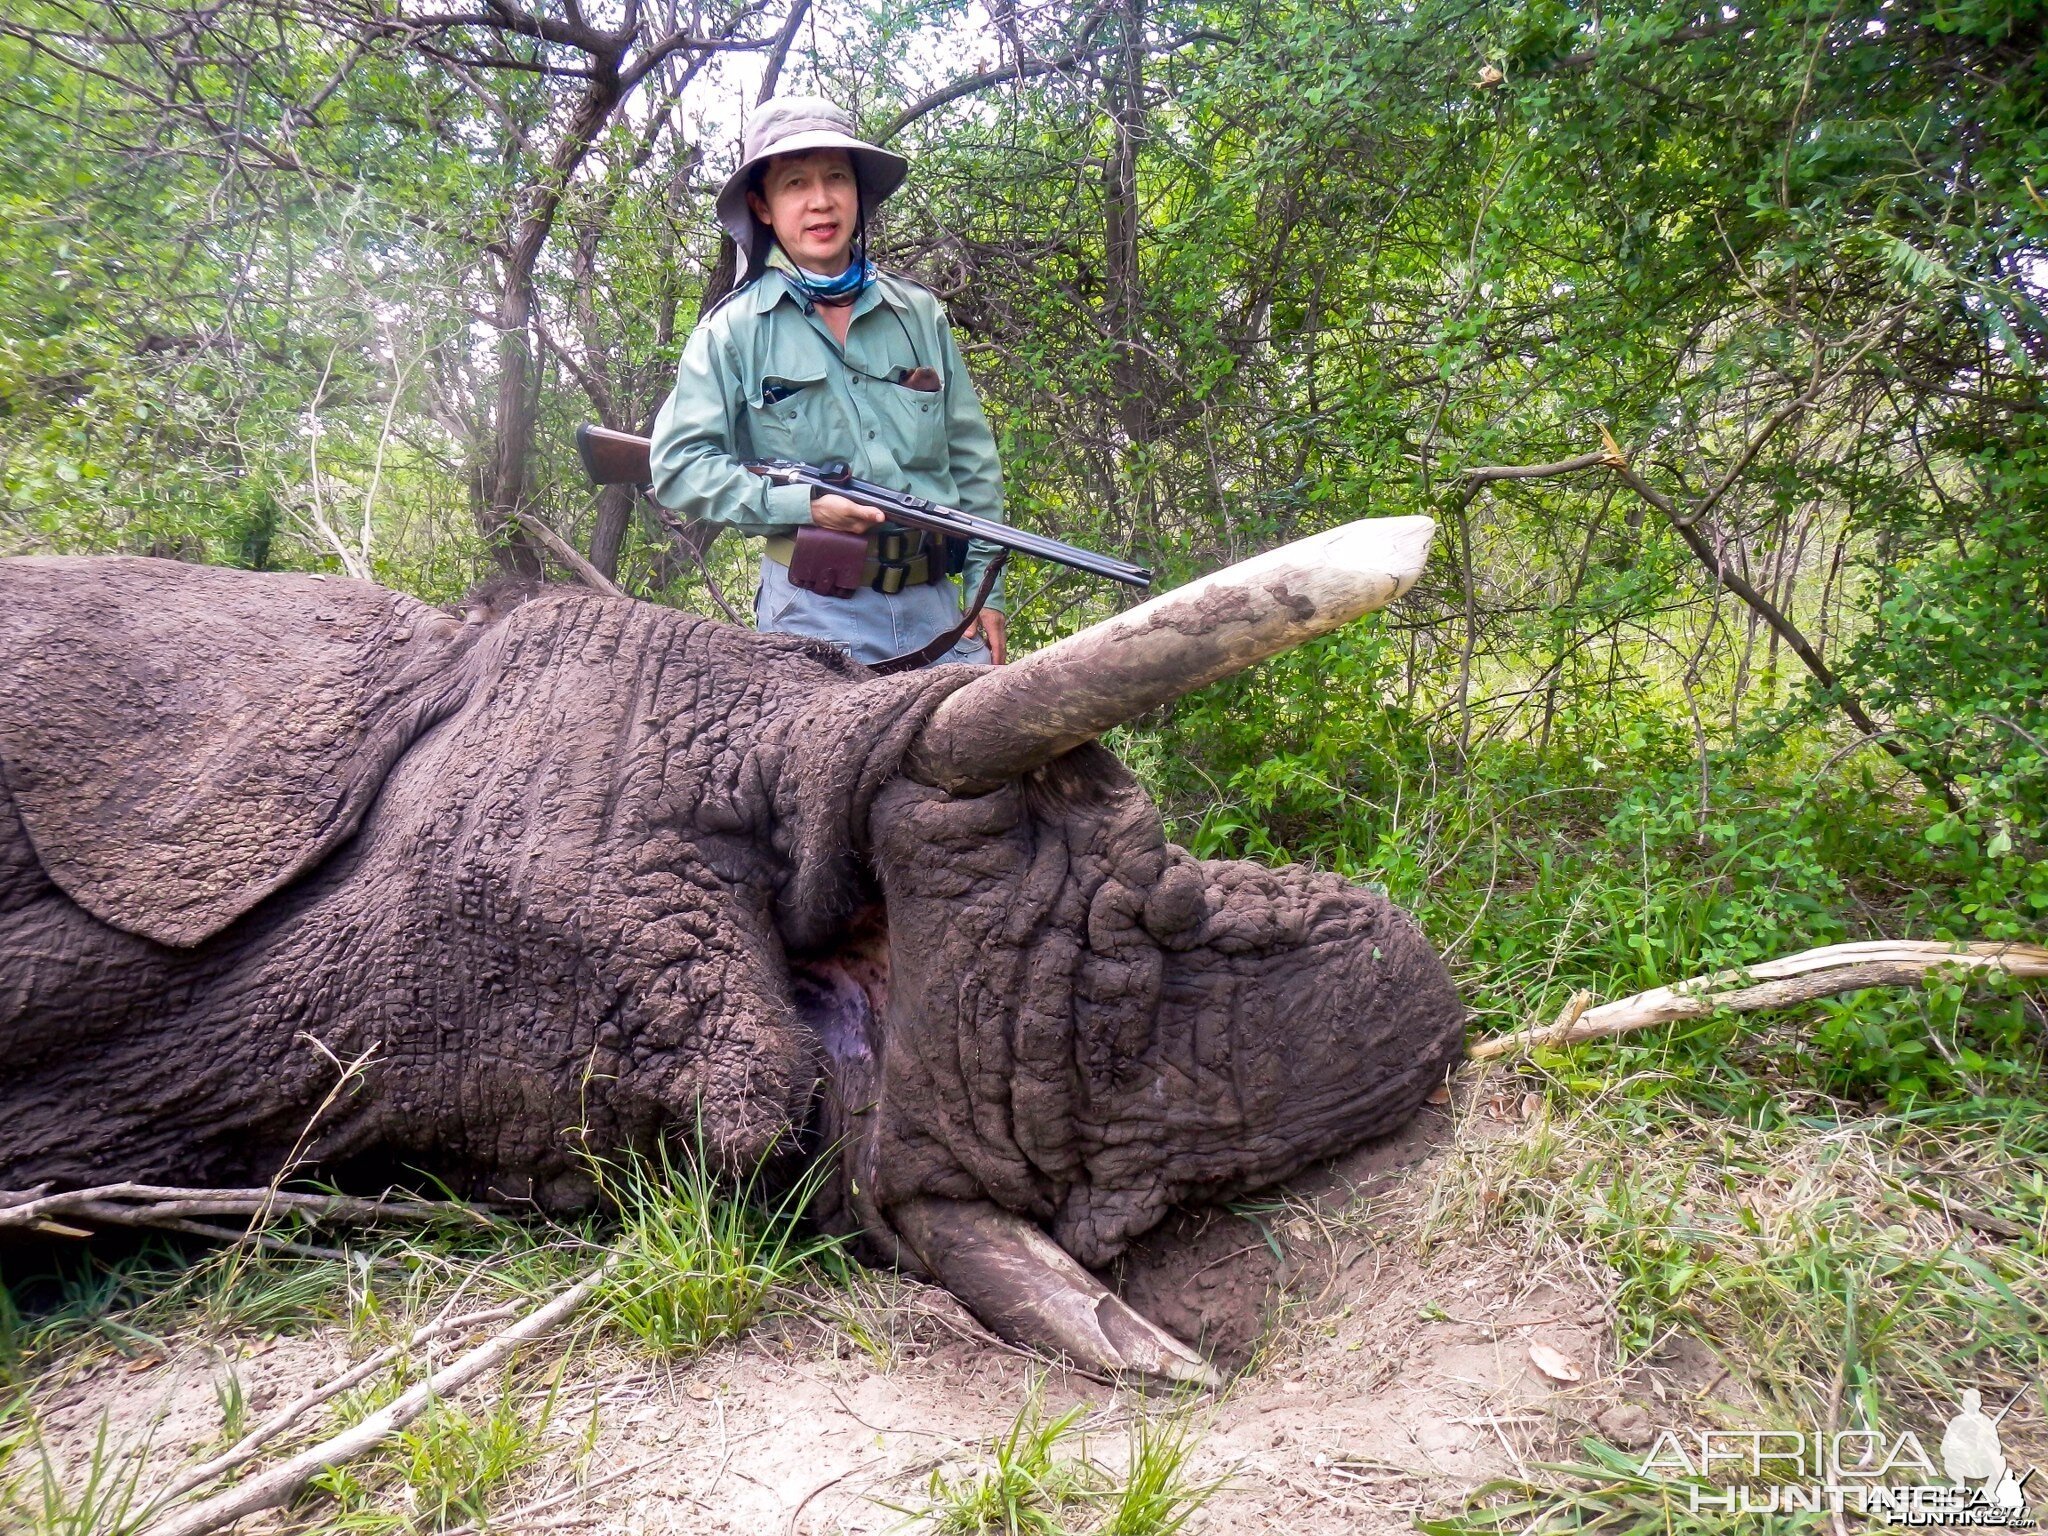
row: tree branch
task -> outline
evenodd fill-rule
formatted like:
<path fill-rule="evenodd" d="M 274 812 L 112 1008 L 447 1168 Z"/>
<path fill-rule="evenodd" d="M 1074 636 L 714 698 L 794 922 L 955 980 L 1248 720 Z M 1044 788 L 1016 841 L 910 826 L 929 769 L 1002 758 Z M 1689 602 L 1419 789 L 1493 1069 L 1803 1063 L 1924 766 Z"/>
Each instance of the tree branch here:
<path fill-rule="evenodd" d="M 1637 495 L 1661 512 L 1719 584 L 1751 608 L 1801 660 L 1818 682 L 1837 698 L 1846 715 L 1865 733 L 1875 735 L 1880 730 L 1853 696 L 1842 690 L 1840 680 L 1794 623 L 1714 550 L 1698 526 L 1698 517 L 1683 513 L 1672 500 L 1648 484 L 1625 460 L 1612 460 L 1608 466 Z"/>
<path fill-rule="evenodd" d="M 571 375 L 582 388 L 603 421 L 612 423 L 615 413 L 615 400 L 609 384 L 590 370 L 563 345 L 547 322 L 543 305 L 537 299 L 531 313 L 537 336 L 543 345 Z"/>
<path fill-rule="evenodd" d="M 628 594 L 601 572 L 542 520 L 523 509 L 514 509 L 514 515 L 520 524 L 568 569 L 586 585 L 604 594 L 628 599 Z"/>
<path fill-rule="evenodd" d="M 622 71 L 620 78 L 625 91 L 630 93 L 649 72 L 677 53 L 689 52 L 698 56 L 692 63 L 697 64 L 717 53 L 752 51 L 773 46 L 773 38 L 707 38 L 679 33 L 654 42 L 636 62 Z"/>
<path fill-rule="evenodd" d="M 147 1527 L 146 1536 L 203 1536 L 256 1513 L 283 1506 L 319 1472 L 370 1451 L 460 1388 L 502 1365 L 523 1344 L 539 1338 L 572 1317 L 595 1292 L 616 1263 L 615 1257 L 559 1294 L 555 1298 L 352 1427 L 308 1448 L 280 1465 L 187 1510 Z"/>
<path fill-rule="evenodd" d="M 1662 515 L 1720 587 L 1724 588 L 1753 611 L 1790 649 L 1853 724 L 1942 799 L 1952 811 L 1962 808 L 1953 788 L 1875 722 L 1794 622 L 1715 550 L 1699 525 L 1704 514 L 1733 482 L 1733 472 L 1724 475 L 1696 507 L 1688 511 L 1644 480 L 1610 438 L 1607 449 L 1548 464 L 1524 466 L 1488 466 L 1466 471 L 1456 505 L 1460 511 L 1482 484 L 1494 481 L 1532 479 L 1604 467 Z M 1737 468 L 1746 467 L 1766 435 L 1775 432 L 1825 386 L 1819 384 L 1775 415 L 1747 446 Z M 1876 337 L 1855 355 L 1859 358 Z"/>
<path fill-rule="evenodd" d="M 995 85 L 1063 72 L 1122 51 L 1121 43 L 1094 50 L 1086 45 L 1103 14 L 1099 11 L 1091 17 L 1078 47 L 1056 57 L 1021 58 L 998 68 L 962 78 L 932 92 L 907 106 L 878 133 L 876 143 L 884 145 L 912 123 L 948 103 Z M 1199 41 L 1235 41 L 1226 34 L 1200 29 L 1144 51 L 1150 54 L 1167 54 Z"/>
<path fill-rule="evenodd" d="M 1745 1012 L 1786 1006 L 1873 987 L 1916 984 L 1947 968 L 1976 973 L 1997 973 L 2030 980 L 2048 979 L 2048 948 L 2022 943 L 1973 943 L 1954 945 L 1938 942 L 1883 940 L 1819 947 L 1741 970 L 1722 971 L 1587 1009 L 1588 994 L 1578 994 L 1557 1023 L 1482 1041 L 1468 1051 L 1471 1060 L 1484 1060 L 1535 1049 L 1609 1038 L 1666 1023 L 1704 1018 L 1719 1010 Z"/>
<path fill-rule="evenodd" d="M 467 1204 L 410 1199 L 380 1199 L 259 1189 L 205 1189 L 123 1183 L 55 1193 L 0 1191 L 0 1229 L 50 1230 L 63 1219 L 107 1226 L 160 1227 L 197 1217 L 235 1217 L 258 1221 L 291 1214 L 311 1222 L 330 1221 L 373 1223 L 395 1220 L 424 1221 L 456 1219 L 489 1224 L 490 1218 Z"/>
<path fill-rule="evenodd" d="M 779 78 L 796 35 L 810 8 L 811 0 L 796 0 L 781 30 L 777 35 L 765 64 L 761 83 L 756 96 L 756 105 L 762 104 L 773 98 Z"/>
<path fill-rule="evenodd" d="M 1816 375 L 1806 390 L 1774 412 L 1748 440 L 1740 453 L 1710 490 L 1687 514 L 1688 522 L 1697 523 L 1706 517 L 1746 471 L 1757 455 L 1779 430 L 1812 406 L 1882 340 L 1893 332 L 1906 314 L 1906 305 L 1896 307 L 1873 326 L 1869 335 L 1840 365 L 1824 378 Z"/>
<path fill-rule="evenodd" d="M 1585 454 L 1548 464 L 1485 466 L 1468 469 L 1461 476 L 1468 486 L 1474 487 L 1495 481 L 1539 478 L 1569 474 L 1610 465 L 1610 455 L 1604 451 Z"/>
<path fill-rule="evenodd" d="M 270 1442 L 295 1425 L 306 1413 L 355 1387 L 416 1349 L 444 1337 L 507 1321 L 517 1316 L 517 1304 L 507 1304 L 464 1315 L 440 1318 L 414 1331 L 407 1339 L 376 1352 L 333 1379 L 301 1395 L 244 1436 L 224 1452 L 175 1476 L 151 1501 L 151 1506 L 160 1506 L 215 1481 L 254 1458 Z"/>

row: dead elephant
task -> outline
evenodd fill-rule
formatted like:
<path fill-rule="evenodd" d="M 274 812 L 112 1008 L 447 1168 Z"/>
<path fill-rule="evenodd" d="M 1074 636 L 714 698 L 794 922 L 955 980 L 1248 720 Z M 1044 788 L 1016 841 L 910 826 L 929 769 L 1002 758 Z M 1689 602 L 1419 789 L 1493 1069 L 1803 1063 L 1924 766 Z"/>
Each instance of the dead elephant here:
<path fill-rule="evenodd" d="M 1096 737 L 1110 726 L 1391 600 L 1419 573 L 1431 525 L 1414 517 L 1355 524 L 1205 578 L 999 671 L 951 667 L 883 679 L 813 643 L 750 632 L 648 604 L 558 588 L 452 615 L 365 583 L 117 558 L 0 560 L 0 1189 L 104 1182 L 251 1183 L 272 1177 L 335 1084 L 335 1063 L 370 1055 L 365 1079 L 320 1114 L 308 1150 L 328 1176 L 362 1182 L 422 1169 L 464 1187 L 570 1209 L 593 1198 L 588 1159 L 641 1150 L 699 1125 L 725 1169 L 805 1146 L 836 1156 L 825 1217 L 880 1258 L 922 1265 L 1000 1331 L 1111 1368 L 1200 1380 L 1205 1364 L 1089 1277 L 1178 1203 L 1216 1201 L 1283 1178 L 1407 1120 L 1460 1049 L 1462 1010 L 1445 969 L 1411 920 L 1380 897 L 1326 873 L 1197 860 L 1165 841 L 1156 809 Z"/>

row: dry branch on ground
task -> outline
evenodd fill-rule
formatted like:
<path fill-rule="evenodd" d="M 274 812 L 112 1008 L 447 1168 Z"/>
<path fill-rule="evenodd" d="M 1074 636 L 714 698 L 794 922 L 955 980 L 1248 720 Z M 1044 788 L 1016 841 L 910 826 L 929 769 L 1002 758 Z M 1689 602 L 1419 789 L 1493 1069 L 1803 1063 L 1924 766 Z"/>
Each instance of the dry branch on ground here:
<path fill-rule="evenodd" d="M 372 1224 L 393 1221 L 428 1222 L 454 1220 L 487 1225 L 494 1218 L 473 1206 L 457 1202 L 285 1192 L 267 1188 L 191 1188 L 130 1183 L 118 1183 L 71 1191 L 0 1191 L 0 1230 L 31 1230 L 54 1235 L 81 1237 L 92 1235 L 69 1223 L 192 1231 L 202 1218 L 233 1218 L 258 1223 L 285 1216 L 295 1216 L 309 1223 Z M 242 1234 L 213 1231 L 206 1234 L 239 1238 Z"/>
<path fill-rule="evenodd" d="M 146 1527 L 141 1536 L 203 1536 L 256 1513 L 283 1506 L 318 1473 L 369 1452 L 399 1432 L 434 1405 L 506 1362 L 521 1345 L 536 1340 L 571 1318 L 593 1294 L 615 1261 L 607 1261 L 541 1306 L 357 1424 L 222 1493 Z"/>
<path fill-rule="evenodd" d="M 264 1449 L 315 1409 L 359 1385 L 418 1349 L 446 1337 L 507 1321 L 517 1316 L 518 1306 L 509 1304 L 451 1318 L 445 1317 L 414 1331 L 402 1342 L 388 1346 L 296 1398 L 220 1454 L 177 1475 L 152 1501 L 162 1506 L 219 1479 L 261 1454 Z"/>
<path fill-rule="evenodd" d="M 1557 1023 L 1479 1042 L 1468 1051 L 1473 1060 L 1488 1060 L 1513 1053 L 1613 1037 L 1665 1023 L 1702 1018 L 1719 1011 L 1749 1012 L 1782 1007 L 1873 987 L 1913 985 L 1942 970 L 2006 974 L 2022 979 L 2048 979 L 2048 947 L 2018 943 L 1976 943 L 1953 945 L 1938 942 L 1881 940 L 1820 947 L 1740 970 L 1728 970 L 1658 988 L 1595 1007 L 1587 1007 L 1585 993 L 1574 997 Z"/>

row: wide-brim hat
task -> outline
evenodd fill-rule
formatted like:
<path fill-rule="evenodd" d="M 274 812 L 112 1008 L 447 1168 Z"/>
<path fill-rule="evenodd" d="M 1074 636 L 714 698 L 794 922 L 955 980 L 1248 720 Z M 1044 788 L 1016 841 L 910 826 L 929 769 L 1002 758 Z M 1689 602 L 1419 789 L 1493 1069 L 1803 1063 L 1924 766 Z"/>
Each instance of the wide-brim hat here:
<path fill-rule="evenodd" d="M 719 191 L 715 206 L 719 223 L 733 236 L 750 269 L 766 256 L 768 231 L 753 215 L 746 199 L 751 173 L 763 162 L 775 156 L 832 148 L 846 150 L 853 164 L 864 210 L 871 210 L 901 186 L 910 165 L 907 158 L 860 140 L 852 115 L 820 96 L 777 97 L 756 109 L 743 132 L 741 162 Z"/>

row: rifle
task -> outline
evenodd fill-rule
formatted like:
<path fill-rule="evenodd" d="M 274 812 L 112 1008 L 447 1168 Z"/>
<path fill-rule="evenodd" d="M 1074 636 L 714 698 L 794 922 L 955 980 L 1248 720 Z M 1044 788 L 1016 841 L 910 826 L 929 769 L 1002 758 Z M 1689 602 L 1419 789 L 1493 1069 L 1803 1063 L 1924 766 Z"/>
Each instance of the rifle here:
<path fill-rule="evenodd" d="M 1152 573 L 1149 569 L 854 477 L 844 462 L 820 466 L 790 461 L 742 461 L 745 469 L 781 485 L 806 485 L 814 491 L 830 492 L 883 513 L 887 522 L 961 541 L 972 539 L 1143 589 L 1151 585 Z M 585 470 L 594 483 L 647 485 L 651 482 L 650 439 L 586 423 L 576 431 L 576 445 Z M 807 533 L 820 530 L 801 529 L 796 533 L 800 541 Z"/>

